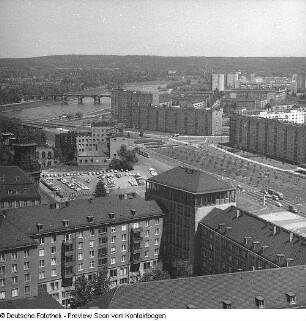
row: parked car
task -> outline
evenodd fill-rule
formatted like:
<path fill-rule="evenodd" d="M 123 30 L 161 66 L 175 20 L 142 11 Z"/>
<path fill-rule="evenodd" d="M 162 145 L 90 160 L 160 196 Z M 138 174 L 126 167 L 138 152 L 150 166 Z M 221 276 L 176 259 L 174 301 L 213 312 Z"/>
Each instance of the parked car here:
<path fill-rule="evenodd" d="M 282 207 L 282 203 L 281 203 L 277 201 L 274 203 L 277 207 Z"/>
<path fill-rule="evenodd" d="M 288 206 L 289 211 L 293 212 L 294 213 L 298 213 L 298 209 L 291 205 Z"/>

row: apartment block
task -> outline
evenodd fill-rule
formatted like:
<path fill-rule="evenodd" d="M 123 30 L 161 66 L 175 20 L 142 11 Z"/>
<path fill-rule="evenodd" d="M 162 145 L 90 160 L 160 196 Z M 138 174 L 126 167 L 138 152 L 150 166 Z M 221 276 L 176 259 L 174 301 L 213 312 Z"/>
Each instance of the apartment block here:
<path fill-rule="evenodd" d="M 195 258 L 195 237 L 199 222 L 215 207 L 225 209 L 236 203 L 236 193 L 235 188 L 201 171 L 183 167 L 177 167 L 148 179 L 146 185 L 146 199 L 151 200 L 155 200 L 159 206 L 163 209 L 166 214 L 164 220 L 164 245 L 162 249 L 162 256 L 166 265 L 171 265 L 176 259 L 188 260 L 193 266 Z"/>
<path fill-rule="evenodd" d="M 243 115 L 233 114 L 230 118 L 230 144 L 234 147 L 251 151 L 257 153 L 263 154 L 267 156 L 294 163 L 306 163 L 306 127 L 302 124 L 298 124 L 291 122 L 280 121 L 277 119 L 270 119 L 257 117 L 253 115 Z"/>
<path fill-rule="evenodd" d="M 187 108 L 160 106 L 150 106 L 148 107 L 135 105 L 131 107 L 131 113 L 127 119 L 126 126 L 132 128 L 136 128 L 142 130 L 149 130 L 176 133 L 190 135 L 218 135 L 222 134 L 222 121 L 223 109 L 213 109 L 209 108 L 203 109 Z"/>
<path fill-rule="evenodd" d="M 224 91 L 225 87 L 225 75 L 223 74 L 212 74 L 212 90 L 218 89 L 220 91 Z"/>
<path fill-rule="evenodd" d="M 121 89 L 112 89 L 111 105 L 112 115 L 118 122 L 122 123 L 126 123 L 128 115 L 129 117 L 131 107 L 136 105 L 143 106 L 147 106 L 153 103 L 153 93 L 147 93 L 139 91 L 133 91 Z"/>
<path fill-rule="evenodd" d="M 146 201 L 139 197 L 135 193 L 110 196 L 89 200 L 80 200 L 68 203 L 36 207 L 31 210 L 26 209 L 10 210 L 5 212 L 6 219 L 16 227 L 17 232 L 15 237 L 24 238 L 35 244 L 35 250 L 29 262 L 30 266 L 36 269 L 33 273 L 32 286 L 43 288 L 59 302 L 64 306 L 69 306 L 74 282 L 79 276 L 84 275 L 90 279 L 93 274 L 101 270 L 106 270 L 111 282 L 111 286 L 132 282 L 146 270 L 156 264 L 160 256 L 160 246 L 163 233 L 163 213 L 154 201 Z M 11 291 L 11 285 L 5 282 L 2 292 Z M 23 268 L 23 259 L 20 255 L 20 269 Z M 10 243 L 10 237 L 2 242 Z M 7 270 L 0 270 L 5 274 Z M 4 254 L 1 249 L 0 254 Z"/>
<path fill-rule="evenodd" d="M 232 206 L 225 210 L 215 209 L 202 219 L 199 225 L 197 237 L 197 275 L 212 274 L 229 273 L 241 271 L 249 271 L 293 266 L 306 264 L 306 238 L 292 232 L 263 219 L 255 215 Z"/>
<path fill-rule="evenodd" d="M 32 239 L 23 233 L 4 216 L 0 214 L 0 303 L 3 301 L 14 300 L 18 300 L 35 296 L 38 291 L 38 251 L 36 242 Z"/>

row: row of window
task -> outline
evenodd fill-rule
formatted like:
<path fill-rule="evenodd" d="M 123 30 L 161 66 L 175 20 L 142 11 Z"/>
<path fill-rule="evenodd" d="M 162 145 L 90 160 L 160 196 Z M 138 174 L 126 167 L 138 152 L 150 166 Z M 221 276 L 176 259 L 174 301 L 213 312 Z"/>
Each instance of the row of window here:
<path fill-rule="evenodd" d="M 9 208 L 13 208 L 26 207 L 31 205 L 32 206 L 37 205 L 39 204 L 39 200 L 35 200 L 37 201 L 16 201 L 0 202 L 0 208 L 4 208 L 8 207 Z"/>
<path fill-rule="evenodd" d="M 14 284 L 18 284 L 19 276 L 13 276 L 11 279 L 11 283 Z M 27 282 L 31 281 L 31 277 L 30 274 L 26 274 L 25 273 L 23 282 Z M 4 287 L 6 284 L 6 279 L 4 278 L 2 279 L 0 279 L 0 287 Z"/>
<path fill-rule="evenodd" d="M 98 229 L 99 234 L 102 234 L 107 232 L 107 226 L 103 226 Z M 64 234 L 64 241 L 70 241 L 72 238 L 72 234 Z M 84 237 L 84 233 L 83 231 L 79 231 L 78 234 L 78 238 L 82 238 Z M 51 238 L 51 243 L 57 242 L 56 241 L 56 235 L 52 235 Z M 90 229 L 90 236 L 95 236 L 95 231 L 92 227 L 92 229 Z M 133 228 L 135 229 L 139 228 L 139 223 L 137 222 L 133 224 Z M 44 237 L 40 237 L 39 239 L 39 243 L 42 244 L 44 244 Z M 122 231 L 126 231 L 127 229 L 127 225 L 122 225 L 121 228 Z M 116 226 L 112 226 L 111 229 L 111 233 L 117 232 L 116 231 Z M 146 227 L 150 225 L 150 220 L 146 220 L 145 223 L 145 225 Z M 156 218 L 155 220 L 155 224 L 158 225 L 159 225 L 159 218 Z M 155 235 L 158 235 L 159 233 L 159 229 L 156 229 L 155 231 Z"/>
<path fill-rule="evenodd" d="M 17 260 L 18 256 L 18 252 L 16 251 L 10 253 L 11 257 L 11 260 Z M 4 253 L 0 253 L 0 262 L 5 262 L 6 260 L 6 254 Z M 25 249 L 23 253 L 23 257 L 25 258 L 29 257 L 29 249 Z"/>
<path fill-rule="evenodd" d="M 17 264 L 12 264 L 11 267 L 11 273 L 15 273 L 18 272 L 18 268 Z M 6 273 L 6 266 L 0 266 L 0 275 Z M 24 270 L 28 270 L 30 267 L 30 262 L 24 262 Z"/>
<path fill-rule="evenodd" d="M 17 288 L 11 290 L 11 295 L 12 297 L 16 297 L 19 296 L 19 289 Z M 24 287 L 24 294 L 29 294 L 30 292 L 30 286 L 28 285 Z M 6 291 L 0 291 L 0 300 L 6 298 Z"/>

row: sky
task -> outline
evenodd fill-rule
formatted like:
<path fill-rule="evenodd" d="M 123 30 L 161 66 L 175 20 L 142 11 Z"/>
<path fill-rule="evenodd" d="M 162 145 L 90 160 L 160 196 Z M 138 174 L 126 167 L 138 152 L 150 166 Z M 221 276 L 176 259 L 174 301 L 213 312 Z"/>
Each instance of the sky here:
<path fill-rule="evenodd" d="M 306 0 L 30 0 L 0 0 L 0 58 L 11 58 L 71 54 L 106 55 L 138 55 L 183 56 L 232 57 L 306 57 Z"/>

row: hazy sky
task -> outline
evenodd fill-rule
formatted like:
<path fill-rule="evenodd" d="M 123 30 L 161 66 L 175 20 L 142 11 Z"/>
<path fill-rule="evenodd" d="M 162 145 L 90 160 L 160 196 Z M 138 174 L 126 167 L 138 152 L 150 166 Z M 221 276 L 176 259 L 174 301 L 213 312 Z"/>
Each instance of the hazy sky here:
<path fill-rule="evenodd" d="M 0 0 L 0 57 L 25 57 L 64 54 L 103 54 L 126 55 L 198 56 L 306 56 L 306 0 L 27 0 Z"/>

